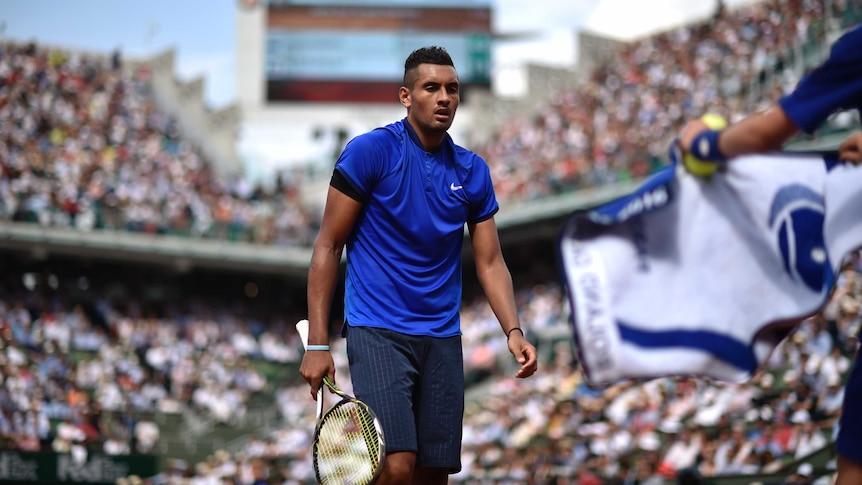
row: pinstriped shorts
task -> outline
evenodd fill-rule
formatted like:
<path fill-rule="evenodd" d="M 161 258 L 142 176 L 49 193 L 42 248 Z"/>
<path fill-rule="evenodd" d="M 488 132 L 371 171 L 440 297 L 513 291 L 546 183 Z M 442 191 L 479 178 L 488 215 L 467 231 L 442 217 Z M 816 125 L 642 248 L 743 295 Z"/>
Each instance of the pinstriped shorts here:
<path fill-rule="evenodd" d="M 461 470 L 460 460 L 464 406 L 464 376 L 461 336 L 443 338 L 407 335 L 383 328 L 350 326 L 347 330 L 347 350 L 353 387 L 356 397 L 368 404 L 377 415 L 383 428 L 387 452 L 408 451 L 417 453 L 417 467 L 446 468 L 453 474 Z"/>

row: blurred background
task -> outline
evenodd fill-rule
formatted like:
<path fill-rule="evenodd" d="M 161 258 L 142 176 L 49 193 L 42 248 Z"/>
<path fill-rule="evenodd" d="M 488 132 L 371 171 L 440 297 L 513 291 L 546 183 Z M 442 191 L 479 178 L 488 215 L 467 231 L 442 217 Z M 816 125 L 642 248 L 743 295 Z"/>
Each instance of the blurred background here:
<path fill-rule="evenodd" d="M 503 250 L 514 277 L 521 321 L 540 352 L 540 373 L 518 383 L 498 325 L 477 284 L 469 250 L 465 254 L 462 318 L 468 388 L 461 473 L 451 476 L 452 484 L 738 484 L 829 483 L 844 381 L 856 352 L 862 286 L 860 254 L 849 255 L 828 306 L 786 339 L 752 382 L 736 385 L 678 377 L 592 389 L 582 382 L 572 344 L 569 315 L 555 256 L 559 226 L 569 213 L 628 192 L 653 171 L 666 165 L 668 144 L 684 123 L 710 110 L 734 121 L 777 100 L 826 55 L 831 42 L 862 19 L 862 4 L 854 0 L 661 0 L 538 0 L 527 4 L 513 0 L 245 0 L 118 2 L 106 0 L 6 0 L 0 8 L 0 483 L 314 484 L 309 452 L 315 404 L 297 372 L 302 349 L 293 325 L 305 315 L 306 272 L 333 165 L 344 144 L 355 135 L 405 116 L 396 96 L 407 54 L 421 45 L 441 44 L 452 54 L 465 90 L 451 136 L 489 162 L 502 209 L 497 218 Z M 837 113 L 818 133 L 795 138 L 787 149 L 833 149 L 860 124 L 857 113 Z M 342 321 L 338 294 L 331 324 L 339 383 L 350 390 L 344 343 L 335 335 Z"/>

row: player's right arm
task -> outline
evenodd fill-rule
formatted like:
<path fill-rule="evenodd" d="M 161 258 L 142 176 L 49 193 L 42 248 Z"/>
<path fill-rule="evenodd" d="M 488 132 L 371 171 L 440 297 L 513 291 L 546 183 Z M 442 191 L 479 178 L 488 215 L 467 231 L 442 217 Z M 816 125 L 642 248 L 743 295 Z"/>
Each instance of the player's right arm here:
<path fill-rule="evenodd" d="M 720 133 L 718 140 L 721 152 L 726 158 L 755 153 L 763 153 L 781 149 L 785 142 L 797 134 L 800 130 L 784 111 L 781 107 L 776 105 L 768 111 L 754 114 L 727 128 Z M 856 131 L 843 141 L 839 148 L 839 160 L 862 164 L 862 131 Z M 689 150 L 695 136 L 707 129 L 705 123 L 699 119 L 690 121 L 684 128 L 681 134 L 680 143 L 684 150 Z"/>
<path fill-rule="evenodd" d="M 320 230 L 314 243 L 308 276 L 307 295 L 309 330 L 308 344 L 327 345 L 329 342 L 329 319 L 332 300 L 338 277 L 340 264 L 344 247 L 352 231 L 361 209 L 362 204 L 331 185 L 328 192 Z M 309 351 L 304 354 L 299 373 L 310 385 L 310 392 L 315 399 L 323 377 L 328 376 L 335 381 L 335 366 L 330 352 L 322 351 Z"/>
<path fill-rule="evenodd" d="M 799 128 L 780 106 L 776 105 L 765 111 L 754 113 L 721 131 L 718 137 L 718 145 L 720 153 L 727 159 L 742 155 L 756 153 L 763 153 L 781 149 L 784 144 L 799 132 Z M 699 134 L 709 128 L 702 120 L 698 119 L 687 123 L 680 136 L 680 143 L 683 150 L 690 152 L 693 140 Z"/>

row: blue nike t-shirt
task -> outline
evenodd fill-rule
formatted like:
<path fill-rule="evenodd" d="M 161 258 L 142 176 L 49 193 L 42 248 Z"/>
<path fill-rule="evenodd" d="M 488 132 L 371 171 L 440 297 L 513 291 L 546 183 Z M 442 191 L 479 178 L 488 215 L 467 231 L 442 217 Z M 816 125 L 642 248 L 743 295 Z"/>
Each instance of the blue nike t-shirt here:
<path fill-rule="evenodd" d="M 835 42 L 826 61 L 803 78 L 794 92 L 780 100 L 779 104 L 799 128 L 808 133 L 813 133 L 829 116 L 838 111 L 862 108 L 862 26 L 857 26 L 844 34 Z"/>
<path fill-rule="evenodd" d="M 482 221 L 493 217 L 499 207 L 494 191 L 488 166 L 478 155 L 455 144 L 449 136 L 437 150 L 429 152 L 424 149 L 406 119 L 358 136 L 349 142 L 336 163 L 336 168 L 362 197 L 363 207 L 347 245 L 347 268 L 345 290 L 345 320 L 352 326 L 369 326 L 387 328 L 404 334 L 446 337 L 460 335 L 459 307 L 462 294 L 461 259 L 465 223 Z"/>

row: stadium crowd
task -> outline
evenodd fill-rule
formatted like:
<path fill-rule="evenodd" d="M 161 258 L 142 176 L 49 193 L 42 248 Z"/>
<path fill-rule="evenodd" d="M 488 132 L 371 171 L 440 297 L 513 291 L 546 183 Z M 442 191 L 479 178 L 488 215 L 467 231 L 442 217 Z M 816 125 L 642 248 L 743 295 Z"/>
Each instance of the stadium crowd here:
<path fill-rule="evenodd" d="M 288 325 L 282 320 L 257 321 L 220 304 L 215 297 L 187 301 L 183 307 L 158 311 L 144 310 L 144 299 L 116 295 L 117 283 L 112 291 L 92 292 L 86 279 L 10 271 L 0 277 L 0 366 L 3 384 L 0 388 L 0 448 L 33 451 L 118 454 L 159 452 L 160 429 L 153 417 L 158 414 L 194 414 L 215 423 L 230 425 L 242 421 L 249 396 L 264 390 L 268 381 L 251 363 L 261 361 L 281 364 L 299 359 L 298 341 L 287 333 Z M 87 298 L 73 297 L 74 292 L 93 295 Z"/>
<path fill-rule="evenodd" d="M 159 234 L 167 234 L 294 246 L 309 246 L 315 233 L 317 216 L 308 213 L 299 201 L 302 171 L 278 175 L 270 188 L 243 179 L 228 180 L 215 176 L 203 154 L 181 135 L 176 122 L 157 108 L 146 67 L 133 72 L 123 69 L 120 55 L 104 56 L 64 51 L 28 43 L 3 42 L 0 51 L 0 220 L 22 221 L 87 230 L 96 228 Z"/>
<path fill-rule="evenodd" d="M 713 111 L 732 121 L 765 105 L 799 81 L 795 61 L 801 61 L 812 48 L 824 45 L 827 33 L 862 20 L 862 7 L 853 1 L 767 0 L 729 10 L 721 6 L 709 20 L 686 25 L 624 44 L 616 56 L 587 76 L 558 92 L 548 93 L 548 101 L 528 116 L 515 116 L 502 122 L 500 129 L 488 141 L 474 148 L 490 164 L 498 197 L 507 204 L 539 199 L 560 193 L 643 177 L 664 163 L 670 143 L 685 121 Z"/>
<path fill-rule="evenodd" d="M 553 279 L 518 292 L 522 320 L 543 354 L 542 368 L 535 378 L 517 383 L 496 356 L 506 354 L 498 325 L 484 298 L 466 301 L 462 310 L 466 364 L 472 383 L 465 420 L 463 471 L 452 479 L 464 484 L 657 484 L 686 473 L 707 477 L 778 472 L 832 442 L 841 410 L 842 383 L 856 350 L 862 295 L 862 260 L 857 254 L 841 275 L 836 292 L 824 312 L 806 321 L 772 356 L 766 369 L 748 384 L 731 385 L 690 378 L 666 378 L 593 390 L 581 380 L 569 338 L 551 337 L 565 333 L 569 316 L 561 290 Z M 316 217 L 299 204 L 300 173 L 281 179 L 271 189 L 215 178 L 202 154 L 179 134 L 176 123 L 157 109 L 144 71 L 125 72 L 119 55 L 100 57 L 7 42 L 0 47 L 0 219 L 89 230 L 96 228 L 306 246 L 314 236 Z M 161 432 L 153 414 L 193 412 L 229 426 L 242 418 L 248 396 L 268 390 L 266 378 L 253 368 L 252 361 L 297 362 L 301 351 L 289 321 L 251 322 L 214 300 L 205 298 L 159 317 L 143 312 L 133 295 L 122 306 L 105 297 L 88 310 L 35 290 L 46 285 L 62 296 L 65 283 L 25 274 L 5 274 L 0 287 L 0 446 L 7 450 L 119 454 L 158 452 Z M 628 44 L 612 62 L 537 110 L 532 117 L 507 121 L 493 140 L 478 150 L 492 166 L 500 200 L 510 203 L 646 175 L 657 165 L 681 122 L 705 111 L 717 111 L 733 119 L 750 110 L 750 89 L 758 85 L 758 101 L 768 101 L 797 80 L 788 67 L 799 46 L 827 35 L 826 18 L 846 23 L 859 20 L 855 2 L 832 0 L 832 16 L 815 0 L 773 0 L 718 14 L 708 22 L 683 27 Z M 276 390 L 279 421 L 237 447 L 190 466 L 169 466 L 147 483 L 250 483 L 268 476 L 268 483 L 307 484 L 312 476 L 309 454 L 313 408 L 305 383 Z M 334 339 L 339 384 L 351 391 L 342 340 Z M 778 83 L 759 86 L 774 73 Z M 810 465 L 796 470 L 810 475 Z"/>
<path fill-rule="evenodd" d="M 777 473 L 832 442 L 843 394 L 843 382 L 856 351 L 862 299 L 862 258 L 858 252 L 840 275 L 833 297 L 823 312 L 807 320 L 771 357 L 765 369 L 749 383 L 729 384 L 693 378 L 664 378 L 593 389 L 582 380 L 568 335 L 569 310 L 560 288 L 553 280 L 519 290 L 521 319 L 541 353 L 541 372 L 533 379 L 516 381 L 502 351 L 499 326 L 482 298 L 465 303 L 462 311 L 466 372 L 474 377 L 467 396 L 462 469 L 452 482 L 470 484 L 593 484 L 662 483 L 686 472 L 712 477 L 723 475 Z M 268 483 L 303 484 L 312 481 L 310 451 L 314 406 L 305 383 L 273 388 L 251 363 L 262 360 L 296 364 L 302 351 L 291 324 L 277 321 L 251 323 L 213 301 L 192 302 L 186 311 L 169 311 L 157 318 L 146 314 L 135 297 L 123 298 L 123 305 L 104 295 L 91 307 L 67 307 L 69 281 L 33 280 L 30 274 L 4 276 L 0 290 L 0 370 L 0 446 L 7 450 L 68 452 L 83 459 L 89 454 L 158 453 L 160 432 L 155 413 L 194 414 L 231 427 L 241 421 L 245 402 L 252 393 L 269 392 L 280 414 L 262 430 L 200 462 L 178 467 L 168 464 L 157 477 L 142 477 L 145 483 L 253 483 L 252 477 L 268 476 Z M 333 339 L 338 383 L 351 391 L 343 339 Z"/>
<path fill-rule="evenodd" d="M 119 53 L 107 56 L 69 52 L 28 43 L 5 42 L 0 49 L 0 161 L 0 219 L 88 229 L 99 228 L 306 247 L 312 243 L 320 215 L 302 204 L 298 193 L 304 181 L 303 169 L 279 174 L 271 187 L 240 178 L 228 180 L 215 176 L 201 152 L 181 135 L 176 122 L 157 108 L 146 68 L 124 71 Z M 623 45 L 618 55 L 584 79 L 553 95 L 530 115 L 505 120 L 490 141 L 474 148 L 492 167 L 498 198 L 507 205 L 574 190 L 642 177 L 664 163 L 669 142 L 683 121 L 710 110 L 733 120 L 775 97 L 798 81 L 794 63 L 811 45 L 821 45 L 828 31 L 862 19 L 862 7 L 847 0 L 828 1 L 830 12 L 824 12 L 824 2 L 809 0 L 769 0 L 732 10 L 720 8 L 710 20 L 681 27 Z"/>

